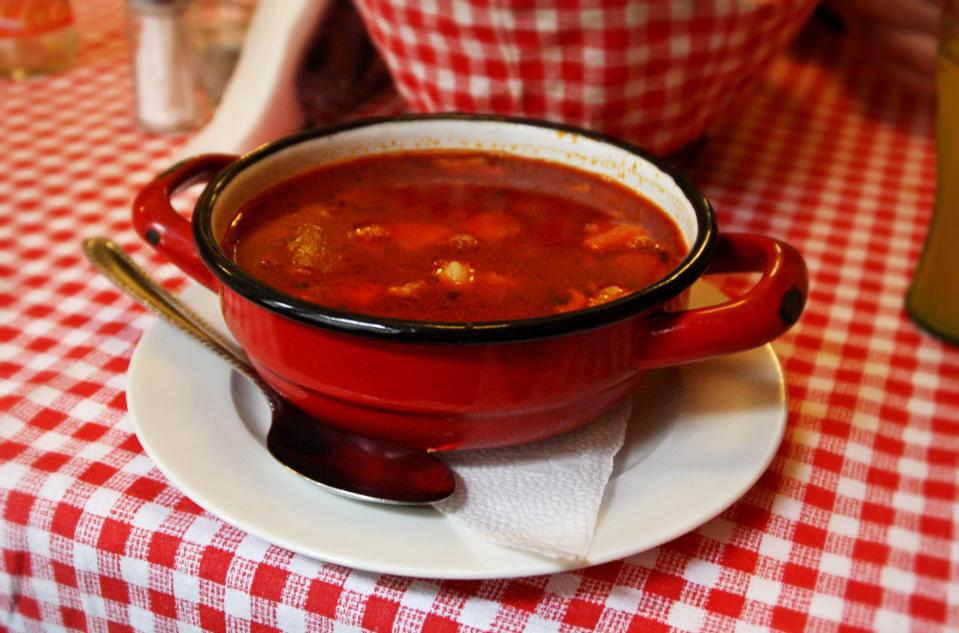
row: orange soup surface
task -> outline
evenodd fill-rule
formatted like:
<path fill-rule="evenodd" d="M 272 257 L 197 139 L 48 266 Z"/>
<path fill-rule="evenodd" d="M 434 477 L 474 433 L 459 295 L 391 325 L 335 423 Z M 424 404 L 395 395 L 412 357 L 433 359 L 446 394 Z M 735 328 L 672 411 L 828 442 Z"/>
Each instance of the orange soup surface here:
<path fill-rule="evenodd" d="M 541 317 L 605 303 L 652 284 L 676 267 L 688 250 L 676 223 L 648 199 L 613 181 L 559 164 L 492 153 L 420 151 L 373 156 L 321 166 L 274 186 L 245 204 L 222 241 L 228 255 L 243 269 L 270 286 L 292 296 L 342 311 L 409 320 L 465 323 Z"/>

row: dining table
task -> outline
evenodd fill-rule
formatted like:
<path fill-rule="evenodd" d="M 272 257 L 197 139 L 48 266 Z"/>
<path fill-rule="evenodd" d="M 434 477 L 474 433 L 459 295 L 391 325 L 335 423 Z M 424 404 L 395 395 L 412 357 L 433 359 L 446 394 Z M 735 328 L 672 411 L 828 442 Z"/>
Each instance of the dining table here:
<path fill-rule="evenodd" d="M 65 71 L 18 81 L 0 78 L 0 628 L 11 631 L 557 631 L 959 631 L 959 348 L 922 331 L 906 313 L 903 302 L 930 223 L 936 188 L 935 98 L 899 88 L 854 54 L 841 34 L 821 23 L 810 24 L 746 89 L 700 140 L 667 158 L 700 187 L 716 209 L 719 230 L 763 233 L 792 244 L 806 260 L 810 285 L 805 309 L 794 327 L 766 347 L 765 367 L 781 380 L 781 433 L 747 485 L 690 524 L 677 525 L 663 542 L 640 543 L 598 563 L 509 567 L 509 573 L 420 573 L 370 561 L 299 551 L 210 507 L 145 448 L 131 409 L 131 385 L 136 377 L 140 402 L 153 376 L 173 376 L 188 386 L 209 359 L 178 367 L 140 352 L 147 342 L 162 352 L 156 318 L 98 274 L 81 251 L 84 238 L 103 235 L 116 241 L 169 291 L 197 291 L 184 273 L 157 255 L 132 229 L 131 203 L 138 190 L 169 165 L 190 134 L 153 134 L 137 126 L 122 3 L 116 0 L 74 1 L 79 43 L 76 62 Z M 177 392 L 163 392 L 151 399 L 153 425 L 183 427 Z M 659 507 L 632 507 L 634 529 L 666 519 Z M 402 111 L 399 97 L 386 95 L 360 114 Z M 315 537 L 322 546 L 325 531 L 374 531 L 378 526 L 315 526 Z M 676 473 L 698 467 L 692 457 L 681 453 L 670 460 Z M 720 284 L 727 293 L 739 292 L 745 282 L 730 278 Z M 424 547 L 418 557 L 439 561 L 446 554 Z M 432 527 L 444 520 L 417 510 Z M 374 547 L 373 541 L 352 544 L 359 553 Z"/>

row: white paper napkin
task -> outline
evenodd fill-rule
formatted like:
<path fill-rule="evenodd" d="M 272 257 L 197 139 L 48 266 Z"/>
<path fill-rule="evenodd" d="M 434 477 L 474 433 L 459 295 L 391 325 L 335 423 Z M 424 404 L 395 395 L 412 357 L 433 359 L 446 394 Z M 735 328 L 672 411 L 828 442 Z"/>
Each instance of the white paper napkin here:
<path fill-rule="evenodd" d="M 555 438 L 521 446 L 449 453 L 442 456 L 457 475 L 457 489 L 452 498 L 436 506 L 446 516 L 496 543 L 563 560 L 576 560 L 584 557 L 592 540 L 604 493 L 613 468 L 614 457 L 623 445 L 626 426 L 631 413 L 632 401 L 628 399 L 611 411 L 585 426 Z"/>

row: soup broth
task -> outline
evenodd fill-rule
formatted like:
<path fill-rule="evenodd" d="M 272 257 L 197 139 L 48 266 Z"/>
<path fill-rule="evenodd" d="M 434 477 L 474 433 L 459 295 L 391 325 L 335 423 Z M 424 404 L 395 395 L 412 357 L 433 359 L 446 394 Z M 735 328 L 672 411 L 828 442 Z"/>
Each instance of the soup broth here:
<path fill-rule="evenodd" d="M 282 182 L 253 199 L 242 208 L 223 239 L 224 250 L 243 269 L 266 284 L 289 295 L 338 310 L 390 318 L 436 322 L 483 322 L 542 317 L 613 301 L 656 282 L 678 266 L 688 248 L 675 222 L 648 199 L 611 180 L 558 164 L 493 153 L 442 151 L 422 151 L 371 156 L 322 166 Z"/>

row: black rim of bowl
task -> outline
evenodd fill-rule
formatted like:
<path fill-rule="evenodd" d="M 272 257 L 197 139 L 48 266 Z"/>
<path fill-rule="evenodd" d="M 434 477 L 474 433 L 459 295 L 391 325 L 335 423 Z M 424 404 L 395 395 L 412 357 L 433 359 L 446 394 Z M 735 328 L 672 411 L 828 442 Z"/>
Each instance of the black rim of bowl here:
<path fill-rule="evenodd" d="M 716 239 L 715 215 L 709 202 L 696 186 L 664 160 L 637 146 L 606 135 L 568 125 L 509 116 L 444 113 L 368 118 L 291 135 L 260 147 L 242 156 L 218 173 L 199 197 L 193 219 L 193 233 L 201 258 L 221 282 L 247 299 L 278 314 L 302 323 L 347 333 L 404 341 L 438 343 L 486 343 L 520 341 L 546 338 L 598 328 L 632 317 L 676 296 L 692 284 L 706 270 Z M 267 285 L 242 270 L 223 251 L 215 239 L 209 219 L 217 199 L 227 184 L 246 167 L 292 145 L 356 128 L 408 121 L 425 121 L 429 120 L 476 121 L 515 124 L 568 132 L 620 148 L 641 158 L 671 177 L 693 207 L 697 222 L 697 237 L 682 262 L 658 282 L 616 300 L 590 308 L 536 318 L 486 322 L 456 323 L 402 320 L 336 310 L 290 296 Z"/>

